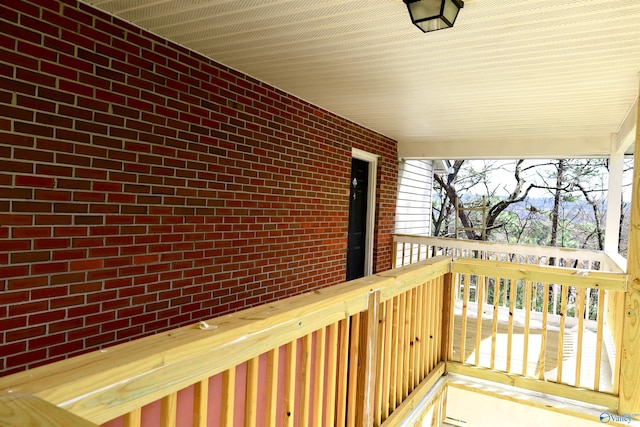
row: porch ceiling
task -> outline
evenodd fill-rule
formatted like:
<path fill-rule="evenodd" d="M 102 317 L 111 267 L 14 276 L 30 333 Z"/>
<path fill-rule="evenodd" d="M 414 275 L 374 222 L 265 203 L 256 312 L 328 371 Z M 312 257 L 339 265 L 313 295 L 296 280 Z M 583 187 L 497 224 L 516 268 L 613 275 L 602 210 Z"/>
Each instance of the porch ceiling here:
<path fill-rule="evenodd" d="M 453 29 L 424 34 L 411 24 L 405 5 L 397 0 L 84 0 L 96 6 L 223 63 L 397 140 L 401 156 L 430 158 L 602 155 L 623 144 L 626 152 L 631 140 L 625 133 L 634 133 L 635 116 L 629 113 L 637 100 L 640 65 L 640 0 L 467 0 Z M 634 124 L 624 123 L 628 115 Z"/>

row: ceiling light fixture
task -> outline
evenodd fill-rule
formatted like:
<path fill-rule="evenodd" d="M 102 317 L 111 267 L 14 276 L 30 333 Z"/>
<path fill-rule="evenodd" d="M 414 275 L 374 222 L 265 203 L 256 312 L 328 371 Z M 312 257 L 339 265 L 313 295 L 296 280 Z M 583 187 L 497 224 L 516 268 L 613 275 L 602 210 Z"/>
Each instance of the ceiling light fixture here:
<path fill-rule="evenodd" d="M 402 0 L 407 6 L 413 24 L 425 33 L 428 32 L 452 27 L 456 19 L 460 9 L 464 7 L 464 2 L 461 0 Z"/>

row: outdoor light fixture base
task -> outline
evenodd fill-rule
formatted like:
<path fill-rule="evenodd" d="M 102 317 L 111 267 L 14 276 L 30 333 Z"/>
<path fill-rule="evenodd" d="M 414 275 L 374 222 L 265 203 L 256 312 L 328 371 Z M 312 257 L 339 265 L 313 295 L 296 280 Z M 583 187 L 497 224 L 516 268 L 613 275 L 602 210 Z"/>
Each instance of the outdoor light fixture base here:
<path fill-rule="evenodd" d="M 460 9 L 464 7 L 464 2 L 461 0 L 403 0 L 407 7 L 413 24 L 417 26 L 423 32 L 429 32 L 452 27 L 454 24 Z"/>

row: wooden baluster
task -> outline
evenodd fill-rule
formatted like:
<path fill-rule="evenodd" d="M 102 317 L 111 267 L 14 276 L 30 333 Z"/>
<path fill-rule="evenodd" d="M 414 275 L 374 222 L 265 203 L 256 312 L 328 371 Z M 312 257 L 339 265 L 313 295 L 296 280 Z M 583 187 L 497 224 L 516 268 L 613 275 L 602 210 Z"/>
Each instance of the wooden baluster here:
<path fill-rule="evenodd" d="M 442 349 L 445 356 L 445 361 L 453 360 L 453 341 L 455 312 L 454 308 L 455 300 L 455 296 L 453 288 L 456 279 L 452 273 L 450 273 L 445 275 L 445 281 L 444 285 L 445 293 L 443 299 L 443 316 L 448 319 L 447 323 L 447 327 L 442 329 L 443 341 Z"/>
<path fill-rule="evenodd" d="M 358 364 L 359 342 L 359 338 L 361 318 L 361 314 L 356 314 L 351 317 L 350 339 L 349 352 L 347 402 L 347 421 L 345 425 L 348 427 L 356 427 L 357 403 L 357 383 L 359 366 Z"/>
<path fill-rule="evenodd" d="M 410 388 L 410 373 L 411 369 L 410 362 L 410 356 L 412 349 L 411 343 L 413 339 L 411 332 L 411 321 L 413 301 L 411 295 L 411 291 L 404 293 L 405 299 L 405 307 L 403 319 L 404 327 L 403 329 L 404 333 L 403 345 L 404 344 L 402 356 L 403 356 L 402 383 L 402 395 L 401 402 L 408 396 Z"/>
<path fill-rule="evenodd" d="M 161 417 L 160 422 L 162 427 L 177 427 L 177 392 L 168 395 L 161 399 Z"/>
<path fill-rule="evenodd" d="M 485 281 L 486 280 L 485 276 L 478 276 L 476 280 L 476 297 L 477 311 L 476 332 L 475 355 L 475 365 L 478 366 L 480 365 L 480 360 L 482 336 L 483 308 Z"/>
<path fill-rule="evenodd" d="M 436 364 L 446 359 L 446 353 L 443 349 L 444 336 L 442 332 L 443 326 L 448 323 L 446 315 L 447 311 L 444 305 L 445 298 L 445 286 L 446 280 L 444 275 L 436 279 L 434 285 L 435 289 L 434 293 L 435 297 L 431 300 L 424 301 L 427 306 L 436 313 L 435 339 L 429 339 L 428 344 L 434 347 L 433 351 L 436 356 L 435 359 Z M 427 372 L 425 372 L 425 377 Z"/>
<path fill-rule="evenodd" d="M 383 413 L 383 402 L 386 396 L 385 375 L 386 366 L 389 360 L 385 358 L 386 349 L 388 346 L 388 342 L 386 338 L 386 333 L 388 309 L 391 302 L 390 300 L 380 304 L 380 315 L 377 342 L 377 360 L 376 373 L 377 381 L 375 381 L 374 414 L 374 425 L 380 426 L 387 415 Z"/>
<path fill-rule="evenodd" d="M 432 288 L 437 285 L 433 280 L 426 283 L 422 286 L 421 304 L 423 308 L 421 316 L 419 319 L 421 330 L 422 328 L 421 341 L 420 358 L 421 362 L 420 371 L 420 380 L 426 377 L 430 369 L 430 352 L 431 348 L 434 344 L 431 338 L 430 324 L 429 323 L 430 315 L 434 309 L 435 300 L 432 300 Z M 437 313 L 442 313 L 439 309 Z"/>
<path fill-rule="evenodd" d="M 423 303 L 425 302 L 424 295 L 427 292 L 426 289 L 430 282 L 428 282 L 417 287 L 416 292 L 415 317 L 414 324 L 415 324 L 414 347 L 414 373 L 413 382 L 415 388 L 420 382 L 424 375 L 424 348 L 427 344 L 428 339 L 427 332 L 424 327 L 424 317 L 428 314 L 427 306 Z"/>
<path fill-rule="evenodd" d="M 509 279 L 510 284 L 509 291 L 509 313 L 508 326 L 507 349 L 506 372 L 511 372 L 511 363 L 512 355 L 513 337 L 514 313 L 516 308 L 515 304 L 517 297 L 517 281 L 514 279 Z M 505 290 L 506 288 L 506 282 L 505 284 Z"/>
<path fill-rule="evenodd" d="M 499 313 L 501 281 L 497 276 L 494 280 L 493 307 L 492 334 L 491 356 L 490 359 L 490 369 L 494 369 L 495 367 L 496 346 L 497 342 L 497 336 Z"/>
<path fill-rule="evenodd" d="M 562 383 L 563 366 L 564 346 L 564 336 L 566 320 L 567 311 L 567 307 L 568 291 L 569 286 L 565 285 L 561 285 L 560 317 L 560 322 L 558 336 L 558 343 L 557 366 L 557 374 L 556 383 Z"/>
<path fill-rule="evenodd" d="M 406 254 L 405 256 L 406 248 L 406 244 L 404 241 L 402 244 L 402 257 L 401 266 L 404 266 L 405 264 L 405 260 Z"/>
<path fill-rule="evenodd" d="M 462 297 L 462 311 L 461 320 L 460 343 L 460 363 L 465 363 L 466 342 L 467 318 L 469 289 L 470 275 L 461 275 L 461 288 L 463 289 L 461 297 Z"/>
<path fill-rule="evenodd" d="M 398 329 L 398 351 L 396 359 L 397 368 L 396 385 L 396 405 L 399 405 L 404 399 L 403 393 L 404 389 L 404 379 L 405 374 L 404 370 L 406 367 L 404 364 L 404 358 L 406 343 L 405 339 L 406 313 L 407 304 L 406 301 L 406 292 L 400 295 Z"/>
<path fill-rule="evenodd" d="M 222 392 L 221 415 L 221 426 L 226 427 L 233 427 L 234 423 L 235 392 L 236 380 L 236 369 L 235 367 L 223 372 L 222 378 Z"/>
<path fill-rule="evenodd" d="M 351 325 L 351 318 L 352 317 L 339 321 L 339 350 L 338 373 L 336 400 L 337 408 L 335 426 L 343 426 L 346 424 L 346 420 L 348 393 L 349 342 L 349 332 Z"/>
<path fill-rule="evenodd" d="M 622 358 L 621 354 L 622 348 L 621 349 L 622 341 L 622 319 L 624 315 L 624 294 L 620 292 L 615 292 L 609 291 L 615 295 L 615 310 L 616 314 L 615 319 L 616 324 L 615 331 L 615 335 L 614 339 L 616 356 L 612 374 L 613 378 L 613 385 L 612 394 L 619 396 L 619 386 L 621 363 Z"/>
<path fill-rule="evenodd" d="M 325 365 L 326 339 L 326 328 L 322 328 L 317 331 L 315 336 L 316 340 L 315 345 L 314 370 L 314 389 L 312 411 L 312 425 L 322 426 L 324 398 Z"/>
<path fill-rule="evenodd" d="M 390 397 L 392 393 L 391 387 L 392 383 L 391 376 L 392 368 L 393 334 L 392 336 L 394 306 L 396 299 L 394 298 L 385 302 L 384 331 L 384 343 L 382 355 L 382 371 L 383 369 L 381 386 L 382 392 L 382 416 L 384 420 L 390 415 Z"/>
<path fill-rule="evenodd" d="M 277 422 L 277 402 L 278 388 L 279 368 L 280 348 L 275 348 L 268 352 L 267 357 L 266 397 L 266 402 L 265 425 L 269 427 L 275 427 Z"/>
<path fill-rule="evenodd" d="M 389 360 L 390 368 L 389 391 L 389 396 L 390 412 L 396 409 L 400 402 L 397 397 L 399 380 L 398 377 L 401 373 L 398 368 L 399 355 L 400 351 L 400 338 L 402 335 L 400 332 L 400 297 L 396 295 L 393 299 L 392 314 L 392 325 L 391 330 L 392 340 L 390 344 L 391 350 Z"/>
<path fill-rule="evenodd" d="M 414 288 L 408 292 L 408 297 L 410 301 L 410 315 L 407 320 L 408 322 L 408 341 L 409 345 L 407 357 L 408 366 L 407 373 L 407 396 L 417 384 L 416 379 L 418 369 L 416 365 L 416 354 L 418 347 L 416 339 L 418 337 L 417 332 L 417 289 Z"/>
<path fill-rule="evenodd" d="M 429 303 L 432 308 L 427 315 L 430 317 L 429 328 L 429 344 L 428 348 L 429 360 L 429 373 L 436 366 L 439 361 L 438 358 L 438 353 L 439 349 L 436 345 L 436 338 L 439 334 L 438 323 L 438 319 L 441 315 L 441 312 L 435 309 L 435 304 L 437 300 L 437 291 L 436 286 L 432 285 L 429 288 L 430 294 Z"/>
<path fill-rule="evenodd" d="M 256 427 L 257 419 L 256 411 L 258 398 L 258 390 L 259 358 L 255 357 L 247 361 L 246 379 L 245 384 L 244 421 L 244 427 Z"/>
<path fill-rule="evenodd" d="M 585 288 L 576 288 L 577 295 L 576 314 L 578 323 L 577 336 L 576 362 L 575 387 L 580 387 L 581 375 L 581 370 L 583 347 L 584 316 L 585 304 Z"/>
<path fill-rule="evenodd" d="M 529 339 L 529 335 L 531 312 L 532 286 L 532 281 L 525 281 L 524 285 L 525 299 L 523 307 L 525 311 L 525 318 L 523 344 L 522 376 L 528 376 L 528 355 Z"/>
<path fill-rule="evenodd" d="M 128 413 L 123 416 L 123 427 L 141 427 L 142 407 L 135 409 Z"/>
<path fill-rule="evenodd" d="M 604 298 L 605 292 L 602 288 L 598 291 L 598 295 L 597 326 L 596 353 L 596 363 L 594 375 L 594 390 L 599 392 L 600 388 L 600 378 L 602 359 L 602 355 L 604 320 L 604 315 L 605 303 Z"/>
<path fill-rule="evenodd" d="M 208 402 L 209 380 L 205 379 L 194 384 L 194 396 L 193 419 L 193 427 L 207 427 L 208 411 Z"/>
<path fill-rule="evenodd" d="M 338 345 L 339 341 L 338 338 L 339 323 L 334 323 L 328 326 L 328 352 L 326 374 L 326 392 L 325 419 L 325 423 L 326 427 L 331 427 L 335 426 L 336 404 L 337 386 L 338 382 L 337 378 L 338 368 L 338 361 L 340 354 Z"/>
<path fill-rule="evenodd" d="M 299 425 L 308 425 L 310 412 L 311 400 L 310 398 L 312 377 L 311 366 L 312 336 L 313 335 L 309 334 L 302 337 L 301 371 L 299 380 L 300 382 L 300 390 L 299 417 L 298 419 Z"/>
<path fill-rule="evenodd" d="M 547 339 L 548 317 L 548 306 L 549 284 L 544 282 L 543 288 L 544 292 L 542 308 L 542 321 L 541 340 L 541 344 L 539 356 L 539 379 L 543 380 L 544 378 L 546 362 L 546 349 Z"/>
<path fill-rule="evenodd" d="M 295 402 L 295 397 L 297 362 L 297 350 L 298 340 L 290 341 L 286 346 L 285 379 L 284 404 L 284 411 L 283 415 L 284 419 L 284 426 L 289 427 L 293 427 L 295 424 L 296 411 Z"/>

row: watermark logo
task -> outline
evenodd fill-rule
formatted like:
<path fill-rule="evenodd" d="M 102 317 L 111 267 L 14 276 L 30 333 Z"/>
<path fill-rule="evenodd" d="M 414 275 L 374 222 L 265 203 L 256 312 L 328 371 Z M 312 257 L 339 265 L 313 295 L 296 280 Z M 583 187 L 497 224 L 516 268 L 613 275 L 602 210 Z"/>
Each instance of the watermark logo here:
<path fill-rule="evenodd" d="M 640 414 L 614 414 L 606 412 L 601 413 L 599 418 L 602 423 L 606 424 L 613 421 L 613 422 L 630 423 L 635 419 L 640 416 Z"/>

